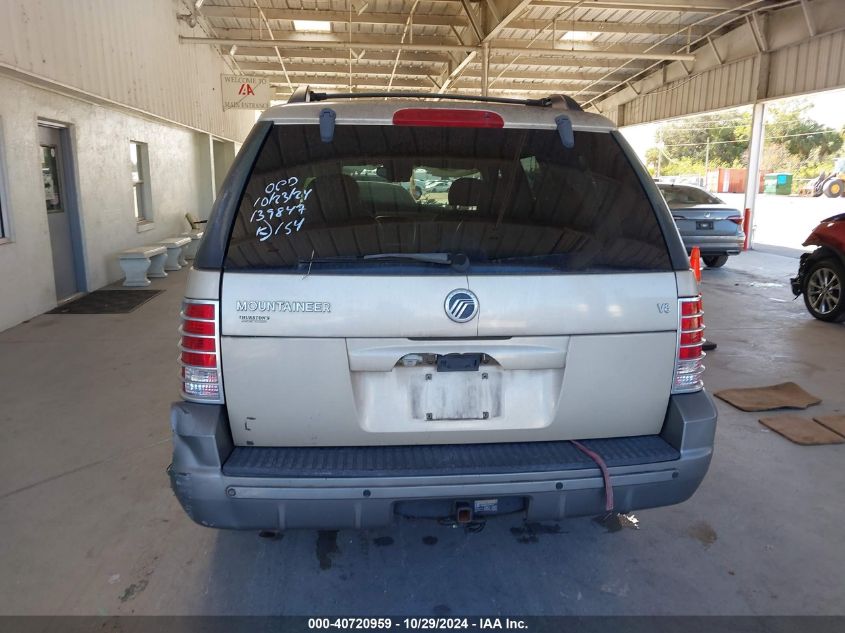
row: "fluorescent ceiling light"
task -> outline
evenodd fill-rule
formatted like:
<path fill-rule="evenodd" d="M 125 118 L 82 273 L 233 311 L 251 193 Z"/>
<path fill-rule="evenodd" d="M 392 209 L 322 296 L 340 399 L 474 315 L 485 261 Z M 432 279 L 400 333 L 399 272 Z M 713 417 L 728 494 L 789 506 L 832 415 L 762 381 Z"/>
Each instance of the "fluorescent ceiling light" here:
<path fill-rule="evenodd" d="M 592 41 L 602 34 L 602 32 L 592 31 L 565 31 L 560 39 L 565 39 L 585 41 Z"/>
<path fill-rule="evenodd" d="M 309 20 L 293 20 L 294 29 L 297 31 L 324 32 L 331 32 L 331 21 Z"/>

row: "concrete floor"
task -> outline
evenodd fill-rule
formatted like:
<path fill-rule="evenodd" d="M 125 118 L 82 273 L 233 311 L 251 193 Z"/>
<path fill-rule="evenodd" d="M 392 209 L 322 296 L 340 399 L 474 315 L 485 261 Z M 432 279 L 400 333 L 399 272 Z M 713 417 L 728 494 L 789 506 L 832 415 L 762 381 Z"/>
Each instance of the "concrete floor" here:
<path fill-rule="evenodd" d="M 589 518 L 529 527 L 513 517 L 492 520 L 481 533 L 469 533 L 427 521 L 403 521 L 392 528 L 365 532 L 293 531 L 274 541 L 252 533 L 219 532 L 196 526 L 185 516 L 168 487 L 165 469 L 169 461 L 168 404 L 176 396 L 176 324 L 184 272 L 155 284 L 168 290 L 129 315 L 45 315 L 0 334 L 0 425 L 4 438 L 0 455 L 0 614 L 776 614 L 845 614 L 844 469 L 845 446 L 797 447 L 758 424 L 756 415 L 737 411 L 721 402 L 716 454 L 709 474 L 698 493 L 683 505 L 637 513 L 640 528 L 612 531 Z M 812 412 L 831 412 L 845 408 L 845 326 L 816 322 L 789 293 L 788 280 L 797 260 L 753 251 L 731 260 L 724 269 L 703 271 L 708 336 L 720 345 L 708 358 L 707 384 L 711 390 L 795 380 L 824 400 Z"/>

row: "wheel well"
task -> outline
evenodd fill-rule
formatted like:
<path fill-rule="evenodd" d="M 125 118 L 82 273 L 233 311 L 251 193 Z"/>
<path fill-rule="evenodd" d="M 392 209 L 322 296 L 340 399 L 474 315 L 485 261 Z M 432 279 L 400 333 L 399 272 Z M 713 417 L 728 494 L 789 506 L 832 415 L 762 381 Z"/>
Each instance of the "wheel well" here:
<path fill-rule="evenodd" d="M 822 246 L 811 252 L 806 260 L 805 269 L 819 261 L 826 259 L 833 259 L 841 264 L 845 267 L 845 254 L 826 246 Z"/>

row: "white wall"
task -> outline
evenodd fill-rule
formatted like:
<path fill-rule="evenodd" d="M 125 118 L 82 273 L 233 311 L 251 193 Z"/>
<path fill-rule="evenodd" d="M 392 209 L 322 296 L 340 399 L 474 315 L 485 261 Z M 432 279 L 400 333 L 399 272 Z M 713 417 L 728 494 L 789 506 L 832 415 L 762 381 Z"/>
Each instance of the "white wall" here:
<path fill-rule="evenodd" d="M 56 302 L 50 245 L 38 154 L 37 125 L 39 118 L 68 124 L 76 163 L 76 174 L 88 288 L 95 289 L 122 278 L 116 256 L 118 251 L 131 246 L 154 243 L 158 239 L 179 234 L 189 229 L 183 215 L 188 211 L 207 217 L 208 210 L 198 208 L 199 201 L 210 197 L 201 195 L 200 189 L 210 187 L 210 173 L 197 168 L 209 159 L 198 152 L 197 132 L 177 126 L 158 123 L 98 105 L 90 104 L 0 77 L 0 122 L 7 187 L 5 198 L 12 231 L 11 242 L 0 244 L 0 330 L 54 307 Z M 153 225 L 151 230 L 140 232 L 134 216 L 128 145 L 130 139 L 148 144 Z"/>
<path fill-rule="evenodd" d="M 0 0 L 0 66 L 65 86 L 236 141 L 243 140 L 255 116 L 249 111 L 222 111 L 220 74 L 232 72 L 223 65 L 220 55 L 212 47 L 179 44 L 178 35 L 203 36 L 200 27 L 191 28 L 176 19 L 176 14 L 186 14 L 191 3 L 181 0 Z"/>
<path fill-rule="evenodd" d="M 127 247 L 149 244 L 187 230 L 186 211 L 207 218 L 214 193 L 215 177 L 211 138 L 225 139 L 229 146 L 242 142 L 255 120 L 254 111 L 223 111 L 220 93 L 220 75 L 232 72 L 213 48 L 178 44 L 178 34 L 198 35 L 175 16 L 187 13 L 191 3 L 181 0 L 0 0 L 0 176 L 9 240 L 0 240 L 0 331 L 56 306 L 55 285 L 37 138 L 39 118 L 68 125 L 75 162 L 87 290 L 94 290 L 122 278 L 116 254 Z M 130 139 L 148 144 L 153 225 L 141 233 L 134 217 L 128 146 Z"/>

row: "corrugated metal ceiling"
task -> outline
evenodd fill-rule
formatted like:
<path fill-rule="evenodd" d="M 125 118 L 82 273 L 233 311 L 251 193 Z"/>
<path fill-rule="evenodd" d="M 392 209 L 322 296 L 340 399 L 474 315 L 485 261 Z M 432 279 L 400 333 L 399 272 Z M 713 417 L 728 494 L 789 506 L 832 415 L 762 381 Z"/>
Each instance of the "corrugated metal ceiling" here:
<path fill-rule="evenodd" d="M 373 87 L 482 92 L 483 69 L 481 41 L 489 42 L 488 90 L 491 95 L 516 97 L 555 93 L 577 94 L 582 101 L 625 85 L 634 75 L 662 61 L 642 56 L 658 54 L 666 57 L 687 53 L 702 45 L 701 36 L 741 24 L 737 17 L 764 10 L 773 0 L 538 0 L 526 2 L 499 0 L 218 0 L 207 0 L 196 7 L 198 37 L 215 38 L 220 49 L 242 73 L 269 76 L 281 100 L 290 92 L 290 85 L 311 84 L 325 88 L 369 90 Z M 295 28 L 293 20 L 329 21 L 329 32 L 312 32 Z M 278 50 L 268 45 L 271 38 L 285 43 Z M 416 46 L 413 50 L 397 50 L 396 43 Z M 430 50 L 426 48 L 446 45 L 456 50 Z"/>

